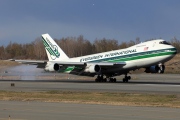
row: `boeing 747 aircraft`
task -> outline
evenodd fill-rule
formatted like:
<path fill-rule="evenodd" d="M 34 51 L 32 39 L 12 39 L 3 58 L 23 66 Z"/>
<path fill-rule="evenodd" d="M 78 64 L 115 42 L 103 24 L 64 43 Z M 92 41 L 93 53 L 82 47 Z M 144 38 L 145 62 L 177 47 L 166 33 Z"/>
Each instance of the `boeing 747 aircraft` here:
<path fill-rule="evenodd" d="M 43 33 L 42 38 L 48 57 L 49 61 L 39 61 L 17 60 L 13 60 L 19 62 L 26 64 L 30 64 L 37 65 L 38 68 L 43 68 L 47 71 L 55 71 L 83 76 L 90 76 L 95 77 L 93 76 L 97 75 L 96 82 L 105 82 L 107 81 L 112 82 L 116 82 L 116 80 L 115 76 L 121 75 L 125 75 L 124 79 L 123 77 L 123 82 L 128 82 L 131 78 L 132 77 L 128 76 L 129 71 L 144 68 L 146 73 L 164 73 L 165 67 L 164 63 L 173 58 L 177 52 L 176 48 L 164 40 L 160 39 L 144 42 L 130 47 L 125 49 L 121 49 L 112 51 L 77 57 L 73 58 L 69 58 L 63 51 L 49 35 L 50 34 L 44 34 Z"/>

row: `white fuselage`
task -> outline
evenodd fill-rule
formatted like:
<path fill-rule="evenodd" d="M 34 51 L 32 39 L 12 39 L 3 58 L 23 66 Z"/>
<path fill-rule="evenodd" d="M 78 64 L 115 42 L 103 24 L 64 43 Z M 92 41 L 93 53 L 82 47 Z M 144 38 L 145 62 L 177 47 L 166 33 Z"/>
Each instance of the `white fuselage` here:
<path fill-rule="evenodd" d="M 131 47 L 124 49 L 117 50 L 106 52 L 95 54 L 80 57 L 72 58 L 69 59 L 65 62 L 84 62 L 89 63 L 108 62 L 112 62 L 114 63 L 123 62 L 121 61 L 126 62 L 126 65 L 120 68 L 109 69 L 108 71 L 113 71 L 129 69 L 135 69 L 148 66 L 155 65 L 161 63 L 163 63 L 171 59 L 176 53 L 176 49 L 171 45 L 163 44 L 159 44 L 159 43 L 164 40 L 158 39 L 160 40 L 155 40 L 149 41 L 135 45 Z"/>

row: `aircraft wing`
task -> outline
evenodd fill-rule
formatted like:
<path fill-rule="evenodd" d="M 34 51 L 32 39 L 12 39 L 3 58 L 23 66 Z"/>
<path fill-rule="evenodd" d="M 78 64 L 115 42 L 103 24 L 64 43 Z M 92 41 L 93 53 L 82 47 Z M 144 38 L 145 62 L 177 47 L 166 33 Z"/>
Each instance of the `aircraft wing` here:
<path fill-rule="evenodd" d="M 101 69 L 102 72 L 105 72 L 107 70 L 119 67 L 124 67 L 122 66 L 126 65 L 126 62 L 119 62 L 115 63 L 109 62 L 96 62 L 98 63 L 94 62 L 90 62 L 86 63 L 80 62 L 57 62 L 54 64 L 60 64 L 58 65 L 65 67 L 63 68 L 67 68 L 69 66 L 74 66 L 74 69 L 69 73 L 79 75 L 92 76 L 93 76 L 97 73 L 88 73 L 84 71 L 85 69 L 92 65 L 93 66 L 98 65 Z"/>
<path fill-rule="evenodd" d="M 48 61 L 34 60 L 22 60 L 8 59 L 11 61 L 19 62 L 19 63 L 33 65 L 37 65 L 37 68 L 45 68 L 45 64 L 46 65 Z"/>
<path fill-rule="evenodd" d="M 58 62 L 52 61 L 52 62 L 60 65 L 69 66 L 87 66 L 89 64 L 94 65 L 98 65 L 102 67 L 107 67 L 118 66 L 122 66 L 126 65 L 126 62 L 119 62 L 115 63 L 111 62 L 87 62 L 89 63 L 81 62 Z"/>
<path fill-rule="evenodd" d="M 127 64 L 125 63 L 127 62 L 115 62 L 117 63 L 109 62 L 87 62 L 89 63 L 83 62 L 74 62 L 58 61 L 51 61 L 35 60 L 20 60 L 10 59 L 10 61 L 15 61 L 23 64 L 36 65 L 37 65 L 37 68 L 41 68 L 45 69 L 48 62 L 49 63 L 53 63 L 53 65 L 57 64 L 62 67 L 61 68 L 62 70 L 66 70 L 69 66 L 74 66 L 74 69 L 69 73 L 79 75 L 93 76 L 97 73 L 89 73 L 85 71 L 84 70 L 88 68 L 90 66 L 94 66 L 98 65 L 101 69 L 102 72 L 104 72 L 110 69 L 116 68 L 118 67 L 122 67 Z"/>
<path fill-rule="evenodd" d="M 121 66 L 126 65 L 126 62 L 119 62 L 115 63 L 111 62 L 91 62 L 87 63 L 83 62 L 63 62 L 65 61 L 59 62 L 53 61 L 49 61 L 50 62 L 55 63 L 60 65 L 71 66 L 86 66 L 88 64 L 93 64 L 98 65 L 103 67 L 104 65 L 105 67 L 112 66 Z M 46 64 L 48 61 L 39 60 L 22 60 L 8 59 L 11 61 L 20 62 L 18 63 L 26 64 L 35 65 L 42 64 Z"/>
<path fill-rule="evenodd" d="M 87 62 L 89 63 L 81 62 L 67 62 L 61 61 L 63 62 L 56 61 L 58 62 L 54 61 L 50 61 L 44 60 L 45 61 L 41 60 L 20 60 L 10 59 L 8 60 L 18 62 L 24 64 L 36 65 L 43 64 L 47 64 L 47 62 L 50 62 L 58 64 L 64 66 L 62 65 L 67 66 L 86 66 L 87 64 L 91 64 L 98 65 L 102 67 L 106 67 L 110 66 L 108 67 L 117 66 L 122 66 L 126 65 L 126 62 L 115 62 L 117 63 L 109 62 Z"/>
<path fill-rule="evenodd" d="M 109 62 L 90 62 L 86 63 L 82 62 L 57 62 L 53 61 L 54 64 L 59 64 L 57 65 L 61 66 L 62 69 L 65 69 L 69 67 L 67 66 L 74 66 L 74 69 L 69 73 L 72 74 L 84 76 L 90 76 L 94 77 L 92 76 L 96 75 L 96 73 L 86 72 L 85 69 L 89 68 L 87 67 L 92 65 L 93 66 L 97 65 L 100 66 L 101 70 L 101 72 L 106 72 L 104 71 L 119 67 L 124 67 L 122 66 L 126 65 L 126 62 L 119 62 L 115 63 Z"/>
<path fill-rule="evenodd" d="M 109 65 L 109 67 L 116 66 L 122 66 L 126 65 L 126 62 L 119 62 L 115 63 L 111 62 L 102 62 L 98 63 L 94 63 L 96 64 L 103 67 L 104 65 L 104 67 L 108 67 Z"/>

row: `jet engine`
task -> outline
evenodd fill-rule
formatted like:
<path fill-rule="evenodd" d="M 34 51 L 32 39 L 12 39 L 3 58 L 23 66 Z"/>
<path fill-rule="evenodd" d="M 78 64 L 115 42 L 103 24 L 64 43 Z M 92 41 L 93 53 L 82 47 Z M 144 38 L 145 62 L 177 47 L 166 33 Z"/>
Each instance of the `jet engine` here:
<path fill-rule="evenodd" d="M 164 73 L 165 69 L 165 66 L 161 64 L 158 64 L 158 65 L 147 67 L 149 68 L 146 68 L 145 72 L 148 73 Z"/>
<path fill-rule="evenodd" d="M 48 71 L 52 72 L 55 71 L 59 71 L 60 69 L 60 68 L 59 64 L 55 63 L 48 62 L 46 66 L 45 65 L 45 70 Z"/>
<path fill-rule="evenodd" d="M 85 68 L 84 72 L 95 73 L 99 73 L 101 71 L 101 67 L 98 65 L 91 64 L 87 64 L 87 66 Z"/>

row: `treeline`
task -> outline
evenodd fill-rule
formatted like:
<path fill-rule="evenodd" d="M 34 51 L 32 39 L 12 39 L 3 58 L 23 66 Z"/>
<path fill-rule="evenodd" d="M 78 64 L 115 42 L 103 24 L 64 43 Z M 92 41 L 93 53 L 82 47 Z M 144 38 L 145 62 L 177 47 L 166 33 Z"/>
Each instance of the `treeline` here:
<path fill-rule="evenodd" d="M 105 38 L 101 39 L 97 39 L 93 42 L 88 41 L 90 40 L 83 39 L 85 38 L 81 35 L 78 37 L 70 37 L 59 39 L 55 39 L 55 40 L 57 43 L 64 51 L 69 57 L 76 57 L 85 55 L 98 53 L 108 51 L 126 48 L 127 47 L 140 43 L 140 38 L 136 38 L 135 40 L 130 40 L 132 41 L 118 43 L 118 41 L 113 39 L 107 39 Z M 46 60 L 47 58 L 47 56 L 41 38 L 38 38 L 31 43 L 24 44 L 12 43 L 10 42 L 6 47 L 4 46 L 0 46 L 0 58 L 1 60 L 10 59 L 29 59 Z M 180 51 L 180 40 L 176 39 L 178 38 L 174 38 L 169 41 L 169 43 L 170 43 L 178 49 L 178 54 Z"/>

